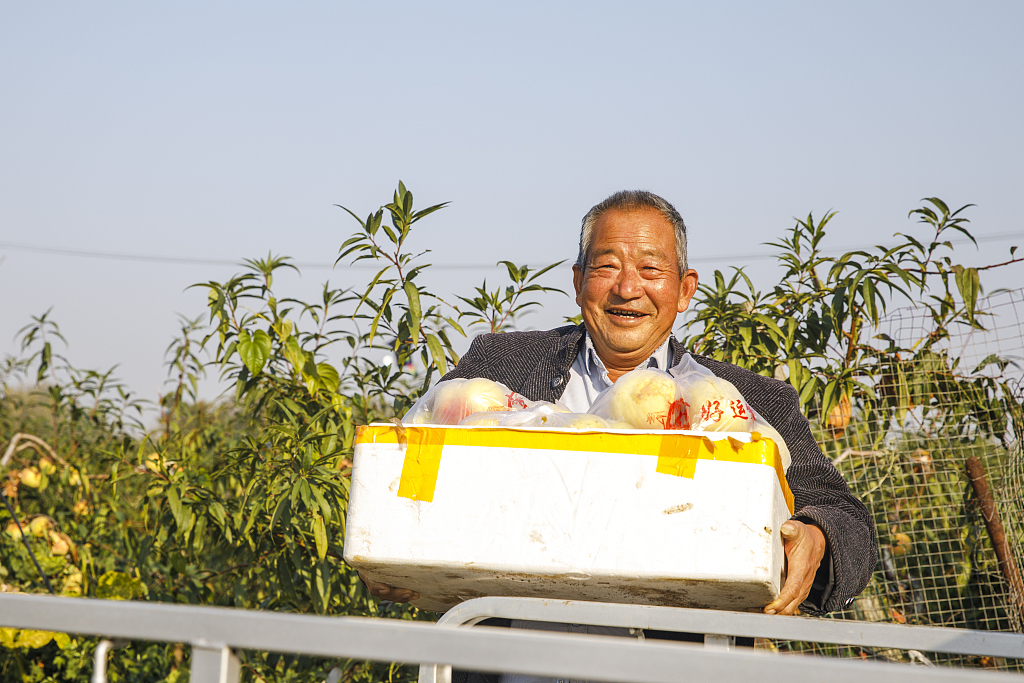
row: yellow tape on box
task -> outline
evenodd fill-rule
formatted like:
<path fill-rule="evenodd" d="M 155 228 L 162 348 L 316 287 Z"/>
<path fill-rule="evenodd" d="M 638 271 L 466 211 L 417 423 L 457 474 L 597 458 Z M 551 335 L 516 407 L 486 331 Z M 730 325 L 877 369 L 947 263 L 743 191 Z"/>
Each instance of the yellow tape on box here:
<path fill-rule="evenodd" d="M 384 443 L 396 444 L 403 443 L 407 445 L 397 496 L 430 503 L 433 498 L 444 446 L 471 446 L 487 448 L 508 448 L 632 454 L 658 457 L 656 472 L 693 479 L 698 459 L 764 465 L 774 468 L 790 513 L 794 512 L 794 499 L 783 472 L 779 450 L 772 440 L 752 434 L 750 442 L 743 442 L 731 437 L 716 440 L 699 434 L 674 432 L 632 434 L 620 432 L 575 432 L 475 427 L 471 428 L 375 425 L 358 427 L 355 444 Z"/>

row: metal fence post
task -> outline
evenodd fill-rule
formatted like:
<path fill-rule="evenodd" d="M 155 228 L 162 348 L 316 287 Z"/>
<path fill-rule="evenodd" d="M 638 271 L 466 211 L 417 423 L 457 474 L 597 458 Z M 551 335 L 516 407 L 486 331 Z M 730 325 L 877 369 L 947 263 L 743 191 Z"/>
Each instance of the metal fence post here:
<path fill-rule="evenodd" d="M 94 652 L 94 668 L 90 683 L 107 683 L 106 669 L 107 665 L 107 656 L 110 651 L 117 648 L 125 647 L 129 641 L 121 639 L 110 640 L 104 639 L 99 642 Z"/>
<path fill-rule="evenodd" d="M 704 637 L 704 643 L 705 647 L 710 647 L 728 649 L 733 649 L 737 646 L 735 644 L 736 638 L 733 636 L 714 634 L 706 634 Z"/>
<path fill-rule="evenodd" d="M 192 643 L 192 656 L 190 676 L 191 683 L 240 683 L 240 662 L 236 655 L 227 646 L 202 642 Z"/>

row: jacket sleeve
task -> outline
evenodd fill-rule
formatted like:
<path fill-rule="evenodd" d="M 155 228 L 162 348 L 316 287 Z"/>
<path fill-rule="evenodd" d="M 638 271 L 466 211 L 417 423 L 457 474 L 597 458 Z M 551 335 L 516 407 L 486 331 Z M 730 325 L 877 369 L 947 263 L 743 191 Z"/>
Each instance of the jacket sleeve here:
<path fill-rule="evenodd" d="M 863 503 L 852 494 L 838 470 L 823 454 L 813 438 L 808 421 L 800 411 L 798 398 L 794 388 L 780 382 L 777 390 L 782 400 L 774 402 L 772 413 L 763 415 L 780 433 L 790 450 L 792 461 L 787 473 L 787 479 L 795 499 L 794 519 L 815 524 L 822 530 L 827 541 L 826 556 L 816 578 L 811 594 L 801 607 L 810 614 L 822 614 L 843 608 L 867 586 L 877 561 L 877 539 L 873 520 Z"/>

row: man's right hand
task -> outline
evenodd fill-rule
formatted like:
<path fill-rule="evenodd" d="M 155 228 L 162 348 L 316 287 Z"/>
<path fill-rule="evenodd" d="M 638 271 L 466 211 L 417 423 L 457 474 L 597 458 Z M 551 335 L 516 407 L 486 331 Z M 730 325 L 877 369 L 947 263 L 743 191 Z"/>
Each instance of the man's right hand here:
<path fill-rule="evenodd" d="M 419 598 L 419 593 L 408 589 L 393 587 L 383 583 L 374 582 L 366 577 L 360 571 L 359 575 L 371 594 L 381 599 L 401 603 L 406 603 Z"/>

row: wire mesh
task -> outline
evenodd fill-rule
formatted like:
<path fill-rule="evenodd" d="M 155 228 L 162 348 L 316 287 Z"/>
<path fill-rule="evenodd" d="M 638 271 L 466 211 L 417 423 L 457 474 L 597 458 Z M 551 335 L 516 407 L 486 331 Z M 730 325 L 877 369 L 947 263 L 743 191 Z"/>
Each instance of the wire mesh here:
<path fill-rule="evenodd" d="M 1021 568 L 1024 537 L 1024 503 L 1020 495 L 1024 481 L 1024 459 L 1022 453 L 1021 389 L 1024 367 L 1024 290 L 997 292 L 981 302 L 983 330 L 965 326 L 937 332 L 928 309 L 899 309 L 887 316 L 877 329 L 879 350 L 885 349 L 892 362 L 881 368 L 864 393 L 867 398 L 855 403 L 847 427 L 833 430 L 827 420 L 811 420 L 820 444 L 873 515 L 879 539 L 879 561 L 869 586 L 848 607 L 829 618 L 1020 632 L 1023 618 L 1019 581 L 1011 588 L 1013 567 L 1000 566 L 984 512 L 965 469 L 968 459 L 975 456 L 983 466 L 997 516 L 1004 529 L 1010 565 Z M 758 647 L 775 651 L 909 662 L 921 665 L 946 664 L 1024 671 L 1024 661 L 765 640 Z M 885 402 L 902 404 L 901 409 L 879 409 Z"/>

